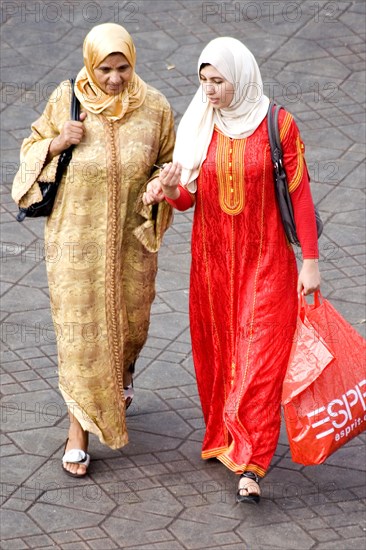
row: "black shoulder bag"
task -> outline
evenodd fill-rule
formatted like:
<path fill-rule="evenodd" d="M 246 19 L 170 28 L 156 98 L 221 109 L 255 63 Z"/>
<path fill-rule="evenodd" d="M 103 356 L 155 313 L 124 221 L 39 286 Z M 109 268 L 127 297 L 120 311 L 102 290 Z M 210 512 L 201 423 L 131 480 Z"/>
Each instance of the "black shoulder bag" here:
<path fill-rule="evenodd" d="M 289 242 L 300 247 L 300 243 L 297 235 L 295 222 L 292 204 L 288 186 L 287 178 L 283 163 L 283 153 L 281 145 L 278 121 L 278 116 L 279 112 L 283 107 L 280 105 L 276 105 L 271 99 L 268 111 L 267 120 L 272 162 L 274 167 L 275 191 L 284 229 Z M 316 207 L 314 205 L 317 230 L 318 239 L 323 231 L 323 223 Z"/>
<path fill-rule="evenodd" d="M 35 217 L 48 216 L 51 214 L 54 203 L 60 182 L 65 171 L 71 161 L 74 144 L 69 147 L 60 154 L 54 182 L 38 183 L 42 194 L 42 200 L 26 208 L 19 207 L 19 211 L 16 218 L 21 223 L 26 217 Z M 80 110 L 80 104 L 74 93 L 74 87 L 75 79 L 70 79 L 72 94 L 70 113 L 71 120 L 79 120 Z"/>

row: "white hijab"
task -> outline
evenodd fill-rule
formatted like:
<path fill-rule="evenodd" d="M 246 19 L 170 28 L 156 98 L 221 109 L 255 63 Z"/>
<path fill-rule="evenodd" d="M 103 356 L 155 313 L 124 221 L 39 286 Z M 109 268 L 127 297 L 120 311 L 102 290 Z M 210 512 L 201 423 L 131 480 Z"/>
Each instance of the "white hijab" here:
<path fill-rule="evenodd" d="M 202 63 L 211 64 L 226 80 L 234 85 L 235 90 L 234 97 L 229 107 L 221 109 L 214 108 L 207 98 L 201 84 L 182 118 L 177 130 L 177 137 L 173 156 L 173 160 L 180 163 L 183 167 L 181 179 L 181 183 L 188 188 L 190 192 L 196 192 L 196 181 L 200 168 L 206 157 L 215 124 L 222 133 L 230 138 L 241 139 L 248 137 L 253 134 L 267 114 L 269 103 L 268 97 L 263 94 L 263 84 L 258 65 L 253 55 L 239 40 L 229 37 L 220 37 L 209 42 L 200 55 L 198 62 L 198 74 Z"/>

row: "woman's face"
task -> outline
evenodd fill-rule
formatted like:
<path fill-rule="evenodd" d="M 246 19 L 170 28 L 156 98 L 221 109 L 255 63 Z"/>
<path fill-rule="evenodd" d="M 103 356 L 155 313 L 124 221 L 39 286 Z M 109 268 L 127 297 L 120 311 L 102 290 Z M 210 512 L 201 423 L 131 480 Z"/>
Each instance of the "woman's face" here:
<path fill-rule="evenodd" d="M 207 65 L 200 70 L 200 81 L 203 87 L 203 89 L 209 101 L 212 103 L 213 107 L 219 109 L 229 107 L 234 97 L 234 85 L 228 81 L 211 65 Z"/>
<path fill-rule="evenodd" d="M 132 76 L 133 70 L 124 55 L 120 53 L 112 53 L 103 60 L 94 70 L 95 79 L 99 87 L 107 94 L 112 95 L 116 95 L 123 91 L 127 86 Z"/>

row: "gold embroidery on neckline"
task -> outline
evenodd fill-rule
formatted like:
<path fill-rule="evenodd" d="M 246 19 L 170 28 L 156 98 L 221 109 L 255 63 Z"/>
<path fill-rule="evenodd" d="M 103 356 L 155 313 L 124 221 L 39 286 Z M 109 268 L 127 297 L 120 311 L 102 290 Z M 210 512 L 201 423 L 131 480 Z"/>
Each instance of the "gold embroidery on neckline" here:
<path fill-rule="evenodd" d="M 218 136 L 216 158 L 219 198 L 220 208 L 226 213 L 230 215 L 237 215 L 243 210 L 245 202 L 244 167 L 244 158 L 246 143 L 247 139 L 231 139 L 218 132 Z"/>

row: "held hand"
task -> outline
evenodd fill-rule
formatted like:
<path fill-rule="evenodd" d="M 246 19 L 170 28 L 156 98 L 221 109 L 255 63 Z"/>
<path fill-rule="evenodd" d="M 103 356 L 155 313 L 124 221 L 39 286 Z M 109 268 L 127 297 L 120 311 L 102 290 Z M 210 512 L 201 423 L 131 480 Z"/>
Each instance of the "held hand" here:
<path fill-rule="evenodd" d="M 61 131 L 60 135 L 55 138 L 52 142 L 50 148 L 50 152 L 52 156 L 56 156 L 66 149 L 72 145 L 78 145 L 81 141 L 84 135 L 85 129 L 83 123 L 87 115 L 85 112 L 80 113 L 79 121 L 70 120 L 65 123 Z"/>
<path fill-rule="evenodd" d="M 164 195 L 161 184 L 158 177 L 153 179 L 147 185 L 146 191 L 143 193 L 142 201 L 144 205 L 149 205 L 158 203 L 164 201 Z"/>
<path fill-rule="evenodd" d="M 175 200 L 179 197 L 179 192 L 178 187 L 180 180 L 182 168 L 178 163 L 167 163 L 164 167 L 158 178 L 155 178 L 148 183 L 146 191 L 143 195 L 142 200 L 145 205 L 148 205 L 161 202 L 163 201 L 165 197 Z"/>
<path fill-rule="evenodd" d="M 318 265 L 318 261 L 313 259 L 304 259 L 302 267 L 300 271 L 298 279 L 297 290 L 299 295 L 303 290 L 305 296 L 306 295 L 310 294 L 320 289 L 321 278 Z"/>

